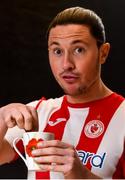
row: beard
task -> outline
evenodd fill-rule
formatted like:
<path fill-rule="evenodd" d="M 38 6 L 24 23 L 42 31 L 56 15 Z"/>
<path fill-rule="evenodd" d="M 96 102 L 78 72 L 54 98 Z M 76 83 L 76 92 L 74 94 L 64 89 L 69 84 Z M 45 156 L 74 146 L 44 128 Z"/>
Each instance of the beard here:
<path fill-rule="evenodd" d="M 71 96 L 75 96 L 73 97 L 82 95 L 86 94 L 87 91 L 87 87 L 85 86 L 81 86 L 75 89 L 76 90 L 71 90 L 64 88 L 62 88 L 65 94 Z"/>

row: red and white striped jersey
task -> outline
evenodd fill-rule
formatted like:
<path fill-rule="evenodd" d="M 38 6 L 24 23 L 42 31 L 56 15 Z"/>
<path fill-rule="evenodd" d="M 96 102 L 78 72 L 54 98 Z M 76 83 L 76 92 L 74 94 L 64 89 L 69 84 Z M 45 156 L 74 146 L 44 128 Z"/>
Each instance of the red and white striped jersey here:
<path fill-rule="evenodd" d="M 86 103 L 81 104 L 72 104 L 67 102 L 66 96 L 61 97 L 55 99 L 43 100 L 39 102 L 34 102 L 29 105 L 37 106 L 39 121 L 39 131 L 43 131 L 52 132 L 55 134 L 55 139 L 58 139 L 68 143 L 74 145 L 83 164 L 89 168 L 93 173 L 103 178 L 124 178 L 125 172 L 125 165 L 124 167 L 125 159 L 124 149 L 125 133 L 125 101 L 123 97 L 113 92 L 111 95 L 102 99 Z M 41 172 L 35 172 L 31 172 L 31 171 L 27 173 L 29 178 L 44 179 L 46 178 L 59 179 L 63 178 L 63 174 L 55 172 L 50 172 L 45 173 Z"/>

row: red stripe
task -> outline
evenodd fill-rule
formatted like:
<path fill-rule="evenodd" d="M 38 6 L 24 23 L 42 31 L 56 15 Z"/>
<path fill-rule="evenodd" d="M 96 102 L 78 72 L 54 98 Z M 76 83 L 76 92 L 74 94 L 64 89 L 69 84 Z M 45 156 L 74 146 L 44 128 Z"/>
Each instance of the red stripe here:
<path fill-rule="evenodd" d="M 63 135 L 64 130 L 66 123 L 69 118 L 69 113 L 66 102 L 64 99 L 61 106 L 61 108 L 52 114 L 49 120 L 50 121 L 57 122 L 55 121 L 59 118 L 63 118 L 67 121 L 63 121 L 58 124 L 55 126 L 53 126 L 47 125 L 45 129 L 43 130 L 49 132 L 54 132 L 55 136 L 55 139 L 61 140 Z"/>
<path fill-rule="evenodd" d="M 118 178 L 123 179 L 125 179 L 125 148 L 122 154 L 120 159 L 119 160 L 118 165 L 117 163 L 116 169 L 113 175 L 113 179 L 120 179 Z"/>
<path fill-rule="evenodd" d="M 50 179 L 50 173 L 48 172 L 36 172 L 35 174 L 36 180 L 39 179 Z M 47 100 L 46 99 L 45 97 L 42 97 L 37 104 L 35 108 L 37 110 L 40 104 L 41 104 L 43 100 Z"/>
<path fill-rule="evenodd" d="M 45 129 L 43 130 L 46 132 L 54 132 L 55 138 L 56 139 L 61 140 L 63 135 L 64 130 L 66 123 L 66 121 L 62 121 L 64 122 L 61 122 L 55 126 L 53 126 L 47 125 Z M 62 103 L 61 108 L 52 114 L 52 115 L 49 120 L 50 121 L 51 121 L 55 122 L 57 119 L 58 118 L 65 118 L 67 121 L 69 118 L 69 113 L 66 103 L 65 99 Z M 36 178 L 39 179 L 48 179 L 50 178 L 50 174 L 49 172 L 45 173 L 41 172 L 37 172 L 36 174 Z"/>
<path fill-rule="evenodd" d="M 48 172 L 36 172 L 36 180 L 39 179 L 48 179 L 49 180 L 50 178 L 50 173 Z"/>

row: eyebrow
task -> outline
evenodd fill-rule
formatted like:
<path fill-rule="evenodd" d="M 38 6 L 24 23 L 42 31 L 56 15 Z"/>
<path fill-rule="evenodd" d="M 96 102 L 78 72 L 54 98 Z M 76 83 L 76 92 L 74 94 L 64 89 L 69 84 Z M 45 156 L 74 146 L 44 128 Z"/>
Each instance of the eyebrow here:
<path fill-rule="evenodd" d="M 49 44 L 49 46 L 56 45 L 60 45 L 58 42 L 54 41 L 53 42 Z"/>
<path fill-rule="evenodd" d="M 74 40 L 70 43 L 73 45 L 79 43 L 81 43 L 87 45 L 89 44 L 85 41 L 81 40 Z M 54 41 L 50 43 L 49 46 L 49 47 L 53 45 L 59 45 L 61 44 L 55 41 Z"/>
<path fill-rule="evenodd" d="M 74 44 L 81 43 L 87 45 L 89 44 L 85 41 L 80 39 L 81 40 L 75 40 L 70 44 Z"/>

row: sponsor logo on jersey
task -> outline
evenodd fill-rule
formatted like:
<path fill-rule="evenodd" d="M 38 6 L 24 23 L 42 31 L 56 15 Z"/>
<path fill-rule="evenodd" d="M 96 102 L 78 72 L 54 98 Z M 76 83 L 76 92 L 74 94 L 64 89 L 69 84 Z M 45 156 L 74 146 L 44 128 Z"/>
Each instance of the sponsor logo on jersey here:
<path fill-rule="evenodd" d="M 56 121 L 51 121 L 51 120 L 47 123 L 51 126 L 54 126 L 60 123 L 61 122 L 63 122 L 67 120 L 64 118 L 57 118 Z"/>
<path fill-rule="evenodd" d="M 84 129 L 84 132 L 87 137 L 92 138 L 96 138 L 100 136 L 104 131 L 104 124 L 99 120 L 91 120 L 93 121 L 89 121 L 86 125 Z"/>
<path fill-rule="evenodd" d="M 106 157 L 106 153 L 104 153 L 101 155 L 88 152 L 87 152 L 80 150 L 78 151 L 77 152 L 79 157 L 83 164 L 85 165 L 89 162 L 90 163 L 92 167 L 98 168 L 102 168 Z"/>

